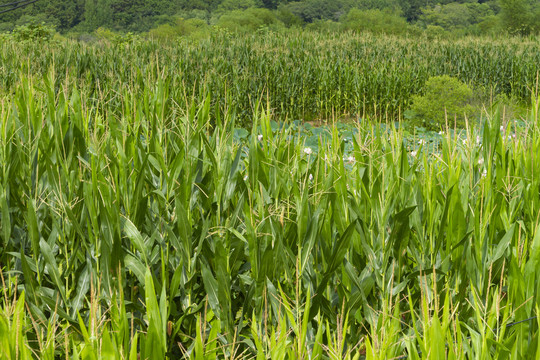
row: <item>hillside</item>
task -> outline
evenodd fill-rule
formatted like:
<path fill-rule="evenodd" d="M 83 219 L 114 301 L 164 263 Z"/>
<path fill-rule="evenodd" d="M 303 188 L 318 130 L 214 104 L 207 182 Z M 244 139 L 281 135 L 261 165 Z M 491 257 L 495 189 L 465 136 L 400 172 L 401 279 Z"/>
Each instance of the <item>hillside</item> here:
<path fill-rule="evenodd" d="M 211 26 L 218 25 L 235 29 L 231 24 L 249 24 L 248 30 L 262 26 L 290 27 L 294 26 L 331 29 L 362 30 L 374 29 L 381 32 L 392 33 L 412 25 L 416 31 L 427 30 L 433 33 L 458 32 L 468 35 L 499 34 L 501 30 L 514 35 L 526 35 L 539 32 L 540 26 L 540 2 L 533 0 L 460 0 L 455 2 L 444 0 L 308 0 L 299 1 L 279 0 L 71 0 L 38 0 L 34 4 L 0 15 L 0 31 L 10 31 L 17 26 L 29 23 L 44 23 L 55 27 L 61 33 L 89 33 L 101 27 L 120 32 L 146 32 L 164 25 L 175 26 L 179 19 L 197 19 Z M 2 0 L 1 4 L 10 4 L 12 0 Z"/>

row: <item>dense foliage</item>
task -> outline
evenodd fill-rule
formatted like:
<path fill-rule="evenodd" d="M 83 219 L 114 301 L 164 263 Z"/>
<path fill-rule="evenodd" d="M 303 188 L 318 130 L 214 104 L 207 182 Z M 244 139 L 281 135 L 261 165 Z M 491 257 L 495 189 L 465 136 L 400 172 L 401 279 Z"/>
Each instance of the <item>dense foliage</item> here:
<path fill-rule="evenodd" d="M 431 73 L 452 73 L 466 81 L 525 94 L 535 86 L 536 45 L 516 40 L 503 43 L 478 41 L 414 43 L 390 37 L 317 35 L 305 34 L 233 38 L 226 33 L 198 42 L 154 43 L 126 37 L 90 44 L 63 41 L 18 43 L 8 38 L 0 46 L 2 91 L 0 98 L 0 359 L 209 359 L 222 358 L 293 359 L 387 359 L 405 355 L 421 359 L 536 358 L 539 347 L 539 310 L 540 214 L 540 126 L 538 93 L 532 95 L 531 109 L 525 118 L 508 121 L 497 111 L 460 133 L 446 130 L 428 147 L 424 140 L 406 136 L 380 114 L 420 90 Z M 384 124 L 366 120 L 317 128 L 297 122 L 275 122 L 272 111 L 286 119 L 314 111 L 354 111 L 364 104 L 364 93 Z M 239 128 L 237 120 L 251 119 L 249 130 Z"/>
<path fill-rule="evenodd" d="M 474 108 L 470 105 L 473 95 L 473 91 L 465 84 L 456 79 L 446 75 L 429 78 L 426 82 L 425 89 L 425 94 L 413 96 L 411 107 L 409 114 L 405 114 L 413 126 L 418 126 L 433 130 L 450 127 L 466 128 L 466 120 L 474 118 Z"/>
<path fill-rule="evenodd" d="M 369 30 L 373 25 L 378 33 L 387 23 L 389 33 L 394 33 L 397 25 L 404 31 L 415 33 L 433 27 L 443 30 L 447 35 L 464 34 L 498 34 L 502 31 L 514 35 L 525 35 L 540 32 L 540 3 L 535 0 L 470 0 L 466 1 L 430 0 L 305 0 L 298 1 L 280 0 L 137 0 L 39 0 L 29 6 L 0 15 L 0 30 L 11 30 L 16 26 L 31 22 L 39 23 L 44 22 L 55 27 L 63 33 L 77 34 L 91 32 L 101 27 L 117 31 L 145 32 L 166 24 L 173 25 L 179 18 L 188 19 L 193 18 L 202 20 L 212 26 L 225 22 L 232 25 L 232 30 L 253 31 L 253 27 L 267 26 L 269 22 L 284 27 L 314 25 L 319 28 L 329 21 L 334 29 Z M 265 17 L 271 19 L 264 22 L 257 21 L 262 9 L 267 11 Z M 2 4 L 8 4 L 11 0 L 2 0 Z M 240 24 L 251 24 L 245 27 Z"/>

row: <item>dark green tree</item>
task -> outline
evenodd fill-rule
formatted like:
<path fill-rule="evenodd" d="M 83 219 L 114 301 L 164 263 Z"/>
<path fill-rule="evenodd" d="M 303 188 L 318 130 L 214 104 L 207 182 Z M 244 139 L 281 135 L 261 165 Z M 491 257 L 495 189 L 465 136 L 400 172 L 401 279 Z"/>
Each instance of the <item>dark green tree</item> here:
<path fill-rule="evenodd" d="M 430 5 L 426 1 L 422 0 L 401 0 L 401 9 L 404 16 L 408 22 L 416 22 L 419 18 L 421 16 L 422 12 L 421 8 Z"/>
<path fill-rule="evenodd" d="M 307 0 L 303 1 L 293 2 L 287 5 L 287 9 L 307 23 L 310 23 L 317 20 L 325 20 L 327 19 L 337 21 L 343 16 L 347 14 L 350 9 L 354 7 L 354 2 L 349 0 Z"/>
<path fill-rule="evenodd" d="M 53 1 L 41 1 L 35 4 L 34 14 L 44 14 L 47 18 L 56 20 L 55 22 L 58 31 L 65 31 L 70 29 L 80 23 L 82 19 L 84 8 L 84 0 L 55 0 Z"/>
<path fill-rule="evenodd" d="M 376 33 L 399 34 L 407 33 L 409 25 L 405 19 L 393 13 L 389 10 L 382 10 L 374 9 L 366 10 L 352 9 L 343 19 L 342 21 L 346 29 L 360 32 L 365 31 Z"/>
<path fill-rule="evenodd" d="M 57 30 L 64 31 L 69 29 L 76 25 L 81 21 L 84 10 L 84 4 L 85 0 L 54 0 L 42 1 L 41 0 L 34 2 L 26 2 L 20 4 L 31 4 L 28 6 L 24 6 L 0 15 L 0 22 L 8 22 L 16 25 L 20 25 L 34 22 L 39 23 L 43 22 L 49 25 L 55 26 Z M 0 4 L 13 3 L 13 0 L 3 0 Z M 12 7 L 2 7 L 0 10 L 12 9 Z"/>
<path fill-rule="evenodd" d="M 479 23 L 489 16 L 493 16 L 494 14 L 490 7 L 486 4 L 472 3 L 461 3 L 453 2 L 446 5 L 436 5 L 436 6 L 423 9 L 423 13 L 419 19 L 426 25 L 440 26 L 446 30 L 462 29 L 475 24 Z"/>
<path fill-rule="evenodd" d="M 531 30 L 531 7 L 527 0 L 500 0 L 500 5 L 501 9 L 500 14 L 501 24 L 505 30 L 514 35 L 527 35 Z"/>
<path fill-rule="evenodd" d="M 292 1 L 288 0 L 261 0 L 262 4 L 263 7 L 269 9 L 276 9 L 281 5 L 287 4 L 288 3 Z"/>
<path fill-rule="evenodd" d="M 107 27 L 111 25 L 113 16 L 111 4 L 111 0 L 86 0 L 84 14 L 84 24 L 87 30 L 93 31 L 99 27 Z"/>
<path fill-rule="evenodd" d="M 235 10 L 225 14 L 219 18 L 217 25 L 235 32 L 254 32 L 264 27 L 277 26 L 279 25 L 279 21 L 273 12 L 267 9 L 259 8 L 251 8 L 244 10 Z"/>

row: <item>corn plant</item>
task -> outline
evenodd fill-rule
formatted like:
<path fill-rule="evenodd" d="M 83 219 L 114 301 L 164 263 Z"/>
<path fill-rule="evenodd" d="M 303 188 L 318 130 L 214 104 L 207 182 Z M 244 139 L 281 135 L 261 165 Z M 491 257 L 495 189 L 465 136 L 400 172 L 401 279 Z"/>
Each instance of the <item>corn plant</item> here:
<path fill-rule="evenodd" d="M 530 114 L 519 123 L 506 122 L 501 110 L 485 116 L 479 126 L 470 126 L 460 133 L 446 130 L 432 149 L 419 143 L 398 126 L 362 121 L 348 127 L 338 123 L 312 130 L 309 139 L 293 122 L 276 122 L 278 103 L 290 116 L 311 110 L 319 88 L 312 77 L 333 58 L 310 58 L 306 49 L 326 50 L 313 44 L 315 34 L 286 38 L 250 38 L 246 42 L 225 37 L 179 46 L 214 71 L 231 64 L 209 55 L 220 51 L 244 64 L 224 71 L 247 77 L 243 69 L 270 74 L 300 93 L 275 103 L 279 88 L 261 90 L 256 83 L 229 82 L 202 67 L 182 68 L 191 59 L 175 48 L 157 49 L 154 43 L 142 43 L 117 49 L 77 44 L 51 44 L 41 59 L 2 67 L 4 86 L 0 110 L 0 263 L 3 285 L 0 291 L 0 359 L 53 358 L 92 359 L 255 358 L 259 359 L 418 358 L 535 358 L 538 347 L 538 288 L 540 188 L 540 135 L 537 94 L 532 97 Z M 280 61 L 293 65 L 302 51 L 308 71 L 296 73 L 279 70 L 279 76 L 300 76 L 286 81 L 266 69 Z M 376 39 L 328 37 L 323 42 L 344 43 L 345 59 Z M 38 59 L 36 46 L 4 44 L 2 56 L 29 54 Z M 277 60 L 263 64 L 249 58 L 255 43 Z M 395 39 L 368 51 L 386 53 L 406 40 Z M 248 112 L 253 124 L 249 131 L 237 128 Z M 166 63 L 167 54 L 181 65 L 176 70 Z M 242 100 L 242 91 L 259 96 Z M 272 51 L 282 42 L 283 55 Z M 201 76 L 196 82 L 183 79 L 189 76 Z M 530 44 L 509 44 L 525 50 Z M 368 77 L 384 73 L 375 68 Z"/>

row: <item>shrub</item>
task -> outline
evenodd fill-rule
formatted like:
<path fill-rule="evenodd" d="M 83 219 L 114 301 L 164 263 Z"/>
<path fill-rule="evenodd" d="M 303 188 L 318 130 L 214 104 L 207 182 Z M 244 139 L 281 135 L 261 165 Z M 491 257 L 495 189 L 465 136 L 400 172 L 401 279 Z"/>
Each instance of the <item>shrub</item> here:
<path fill-rule="evenodd" d="M 178 19 L 176 23 L 176 28 L 180 35 L 184 36 L 191 35 L 197 33 L 205 33 L 209 32 L 209 27 L 206 21 L 202 19 L 196 18 L 189 19 Z"/>
<path fill-rule="evenodd" d="M 405 117 L 411 120 L 411 125 L 424 127 L 430 130 L 436 130 L 445 127 L 447 118 L 449 126 L 453 125 L 455 120 L 455 125 L 461 128 L 465 126 L 465 118 L 474 115 L 474 109 L 470 104 L 473 95 L 473 91 L 468 86 L 457 79 L 446 75 L 429 78 L 425 86 L 425 95 L 413 95 L 411 110 L 405 113 Z"/>
<path fill-rule="evenodd" d="M 103 40 L 113 45 L 122 47 L 131 44 L 137 43 L 141 40 L 139 36 L 130 32 L 124 33 L 118 33 L 102 27 L 99 27 L 94 33 L 98 39 Z"/>
<path fill-rule="evenodd" d="M 221 3 L 217 8 L 217 12 L 222 13 L 224 13 L 236 10 L 245 10 L 251 8 L 256 7 L 256 1 L 252 0 L 225 0 L 221 2 Z"/>
<path fill-rule="evenodd" d="M 52 27 L 55 29 L 59 28 L 62 24 L 58 20 L 53 17 L 50 17 L 43 13 L 33 15 L 25 14 L 19 17 L 18 19 L 14 21 L 14 26 L 19 26 L 32 24 L 41 25 L 43 24 L 47 26 Z"/>
<path fill-rule="evenodd" d="M 201 36 L 209 33 L 209 27 L 206 21 L 198 18 L 185 19 L 178 17 L 173 25 L 169 24 L 164 24 L 157 27 L 149 31 L 149 36 L 154 39 L 161 40 L 169 39 L 174 38 L 180 36 Z"/>
<path fill-rule="evenodd" d="M 156 28 L 151 29 L 149 32 L 149 37 L 156 40 L 166 40 L 174 38 L 180 35 L 177 32 L 174 27 L 169 24 L 164 24 L 162 25 L 161 25 Z"/>
<path fill-rule="evenodd" d="M 277 11 L 277 17 L 279 21 L 283 22 L 286 27 L 302 26 L 304 23 L 302 19 L 298 16 L 292 13 L 287 7 L 281 6 Z"/>
<path fill-rule="evenodd" d="M 436 25 L 427 25 L 427 26 L 425 30 L 425 34 L 428 39 L 436 39 L 445 37 L 447 34 L 445 30 L 445 29 L 440 26 Z"/>
<path fill-rule="evenodd" d="M 328 20 L 337 21 L 352 8 L 352 2 L 347 0 L 306 0 L 304 1 L 296 1 L 290 2 L 285 6 L 287 10 L 307 23 L 311 23 L 318 20 Z"/>
<path fill-rule="evenodd" d="M 14 26 L 12 23 L 8 22 L 1 22 L 0 25 L 0 33 L 11 32 Z"/>
<path fill-rule="evenodd" d="M 356 31 L 369 31 L 375 33 L 398 34 L 402 34 L 407 32 L 409 26 L 405 19 L 391 12 L 392 11 L 374 9 L 370 10 L 365 10 L 353 9 L 344 17 L 343 22 L 346 29 Z"/>
<path fill-rule="evenodd" d="M 311 23 L 306 26 L 306 29 L 324 32 L 337 32 L 342 30 L 342 28 L 341 23 L 330 20 L 315 20 L 315 21 Z"/>
<path fill-rule="evenodd" d="M 262 27 L 278 26 L 283 24 L 276 18 L 273 12 L 267 9 L 255 8 L 250 8 L 246 10 L 235 10 L 225 14 L 219 18 L 217 24 L 219 27 L 228 29 L 237 32 L 252 32 L 257 30 Z"/>
<path fill-rule="evenodd" d="M 51 40 L 54 36 L 55 30 L 52 26 L 46 25 L 43 23 L 30 23 L 24 25 L 16 26 L 13 32 L 13 38 L 17 41 L 38 41 L 47 42 Z"/>
<path fill-rule="evenodd" d="M 94 34 L 101 40 L 106 40 L 110 42 L 114 42 L 116 38 L 117 34 L 109 29 L 102 27 L 100 27 L 94 31 Z"/>
<path fill-rule="evenodd" d="M 493 11 L 487 4 L 469 3 L 462 3 L 453 2 L 443 5 L 439 5 L 423 9 L 423 13 L 419 19 L 427 25 L 439 26 L 448 31 L 453 31 L 457 29 L 463 29 L 481 22 L 484 18 L 495 15 Z"/>

